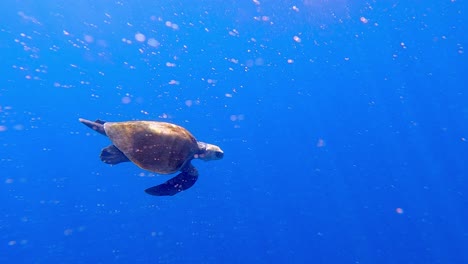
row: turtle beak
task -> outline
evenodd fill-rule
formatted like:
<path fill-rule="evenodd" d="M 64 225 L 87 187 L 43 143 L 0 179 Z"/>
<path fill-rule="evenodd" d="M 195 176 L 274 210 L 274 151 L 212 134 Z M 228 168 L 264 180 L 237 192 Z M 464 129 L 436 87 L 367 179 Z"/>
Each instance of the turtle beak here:
<path fill-rule="evenodd" d="M 215 153 L 216 160 L 217 159 L 222 159 L 224 156 L 224 152 L 220 149 L 219 151 Z"/>

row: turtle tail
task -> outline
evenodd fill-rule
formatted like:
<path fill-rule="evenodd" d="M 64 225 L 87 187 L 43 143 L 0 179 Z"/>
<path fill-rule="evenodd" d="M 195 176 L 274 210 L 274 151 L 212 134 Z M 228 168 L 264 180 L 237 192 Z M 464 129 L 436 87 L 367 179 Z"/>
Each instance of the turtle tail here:
<path fill-rule="evenodd" d="M 103 135 L 107 136 L 105 131 L 104 129 L 104 125 L 105 121 L 100 120 L 96 120 L 95 122 L 81 118 L 79 118 L 79 121 L 85 125 Z"/>

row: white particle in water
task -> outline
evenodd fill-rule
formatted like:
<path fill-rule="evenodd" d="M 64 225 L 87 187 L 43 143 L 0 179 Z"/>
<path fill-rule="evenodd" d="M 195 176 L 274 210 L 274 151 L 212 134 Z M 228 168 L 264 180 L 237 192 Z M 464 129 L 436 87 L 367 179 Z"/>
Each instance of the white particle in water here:
<path fill-rule="evenodd" d="M 91 43 L 94 42 L 94 38 L 93 37 L 89 35 L 85 35 L 84 38 L 84 39 L 87 43 Z"/>
<path fill-rule="evenodd" d="M 149 38 L 147 44 L 150 46 L 155 48 L 159 47 L 160 43 L 155 39 L 153 38 Z"/>
<path fill-rule="evenodd" d="M 139 42 L 144 42 L 146 39 L 145 35 L 141 33 L 136 33 L 135 36 L 135 40 Z"/>
<path fill-rule="evenodd" d="M 127 96 L 126 96 L 122 98 L 121 101 L 123 104 L 129 104 L 131 102 L 131 98 Z"/>

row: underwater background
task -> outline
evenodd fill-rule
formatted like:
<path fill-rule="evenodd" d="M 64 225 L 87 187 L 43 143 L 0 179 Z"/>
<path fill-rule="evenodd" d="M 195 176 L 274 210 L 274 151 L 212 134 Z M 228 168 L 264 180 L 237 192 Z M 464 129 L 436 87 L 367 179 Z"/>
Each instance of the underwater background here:
<path fill-rule="evenodd" d="M 0 263 L 426 263 L 468 263 L 468 110 L 467 5 L 463 0 L 397 1 L 308 0 L 118 1 L 3 0 L 0 9 Z M 201 176 L 191 189 L 170 197 L 148 196 L 143 190 L 168 180 L 171 176 L 149 173 L 130 163 L 110 166 L 99 161 L 100 150 L 111 143 L 109 139 L 78 123 L 78 118 L 112 121 L 151 120 L 171 122 L 187 128 L 199 140 L 221 146 L 225 159 L 207 162 L 193 160 Z"/>

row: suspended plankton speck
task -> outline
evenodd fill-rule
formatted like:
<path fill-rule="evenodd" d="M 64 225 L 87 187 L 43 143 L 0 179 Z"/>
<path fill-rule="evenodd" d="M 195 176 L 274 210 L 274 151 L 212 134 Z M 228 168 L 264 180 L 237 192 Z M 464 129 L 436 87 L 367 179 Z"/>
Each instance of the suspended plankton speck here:
<path fill-rule="evenodd" d="M 364 17 L 360 17 L 360 21 L 364 24 L 367 24 L 368 23 L 368 19 Z"/>
<path fill-rule="evenodd" d="M 169 81 L 169 84 L 172 85 L 176 85 L 180 84 L 180 82 L 176 80 L 173 80 Z"/>
<path fill-rule="evenodd" d="M 293 10 L 297 12 L 299 12 L 299 8 L 297 6 L 293 6 L 292 9 Z"/>
<path fill-rule="evenodd" d="M 290 64 L 294 63 L 294 60 L 293 59 L 289 59 L 288 58 L 287 63 Z"/>
<path fill-rule="evenodd" d="M 316 144 L 316 146 L 320 148 L 325 146 L 326 145 L 324 140 L 320 138 L 320 140 L 319 138 Z"/>
<path fill-rule="evenodd" d="M 17 244 L 18 243 L 14 240 L 12 240 L 8 242 L 8 244 L 9 246 L 13 246 Z"/>
<path fill-rule="evenodd" d="M 7 130 L 7 127 L 2 125 L 0 125 L 0 132 L 3 132 Z"/>
<path fill-rule="evenodd" d="M 148 45 L 155 48 L 159 47 L 160 43 L 155 39 L 154 38 L 150 38 L 147 43 Z"/>
<path fill-rule="evenodd" d="M 65 229 L 64 231 L 64 235 L 67 236 L 69 236 L 73 234 L 73 229 Z"/>
<path fill-rule="evenodd" d="M 139 42 L 144 42 L 146 39 L 145 35 L 141 33 L 136 33 L 135 36 L 135 40 Z"/>
<path fill-rule="evenodd" d="M 129 104 L 131 102 L 131 98 L 127 96 L 126 96 L 122 98 L 121 101 L 123 104 Z"/>
<path fill-rule="evenodd" d="M 300 43 L 301 42 L 301 38 L 297 36 L 294 36 L 293 38 L 295 42 Z"/>
<path fill-rule="evenodd" d="M 11 184 L 15 181 L 11 178 L 7 178 L 5 181 L 6 184 Z"/>
<path fill-rule="evenodd" d="M 85 35 L 84 38 L 84 40 L 88 43 L 93 43 L 94 41 L 94 40 L 93 36 L 89 35 Z"/>
<path fill-rule="evenodd" d="M 234 122 L 235 121 L 240 121 L 244 120 L 244 116 L 243 114 L 240 114 L 236 115 L 232 115 L 230 116 L 230 120 Z"/>
<path fill-rule="evenodd" d="M 71 35 L 70 34 L 68 31 L 64 30 L 63 29 L 63 34 L 67 36 Z"/>
<path fill-rule="evenodd" d="M 404 212 L 405 211 L 401 208 L 396 208 L 395 210 L 397 214 L 403 214 Z"/>
<path fill-rule="evenodd" d="M 166 21 L 165 24 L 166 26 L 172 28 L 174 30 L 178 30 L 179 28 L 179 26 L 177 24 L 173 23 L 170 21 Z"/>
<path fill-rule="evenodd" d="M 185 104 L 187 107 L 191 107 L 193 104 L 192 100 L 187 100 L 186 99 Z"/>

